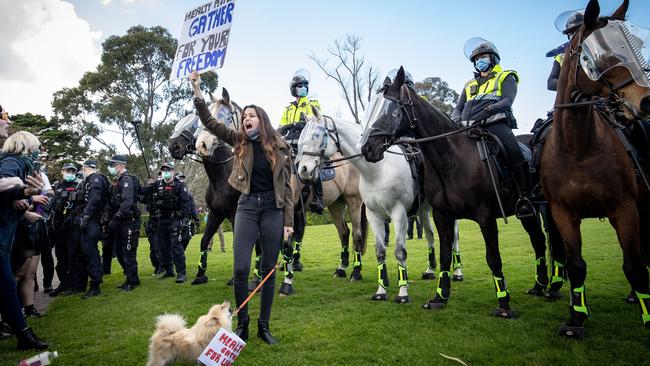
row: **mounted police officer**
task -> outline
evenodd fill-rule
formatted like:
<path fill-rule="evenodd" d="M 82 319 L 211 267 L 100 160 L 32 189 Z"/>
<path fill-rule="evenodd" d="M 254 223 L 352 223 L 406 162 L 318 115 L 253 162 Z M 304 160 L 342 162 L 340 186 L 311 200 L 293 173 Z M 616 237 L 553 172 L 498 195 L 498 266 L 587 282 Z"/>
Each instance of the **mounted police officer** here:
<path fill-rule="evenodd" d="M 200 223 L 200 219 L 196 208 L 196 204 L 194 199 L 190 191 L 188 189 L 188 194 L 190 198 L 190 204 L 191 208 L 190 212 L 190 216 L 184 217 L 181 227 L 182 245 L 184 250 L 186 249 L 193 235 L 198 231 Z M 181 172 L 178 172 L 175 176 L 180 182 L 185 183 L 186 176 Z"/>
<path fill-rule="evenodd" d="M 162 179 L 153 182 L 141 191 L 146 195 L 153 195 L 154 206 L 158 213 L 158 243 L 161 254 L 161 260 L 164 272 L 159 278 L 168 278 L 174 276 L 172 261 L 176 269 L 176 283 L 182 283 L 186 281 L 186 267 L 184 251 L 181 242 L 182 236 L 181 229 L 182 219 L 191 215 L 191 206 L 190 197 L 187 189 L 183 182 L 174 177 L 174 168 L 172 163 L 166 163 L 161 166 Z"/>
<path fill-rule="evenodd" d="M 286 107 L 282 115 L 278 131 L 283 138 L 291 145 L 294 150 L 297 150 L 297 142 L 301 132 L 309 117 L 313 116 L 312 106 L 321 110 L 320 104 L 317 100 L 308 98 L 309 84 L 310 75 L 308 71 L 304 69 L 299 69 L 294 75 L 290 83 L 290 91 L 295 100 Z M 310 205 L 311 211 L 322 214 L 324 209 L 322 183 L 319 176 L 313 180 L 314 196 Z"/>
<path fill-rule="evenodd" d="M 69 245 L 70 239 L 70 233 L 72 232 L 73 206 L 72 197 L 74 192 L 76 192 L 78 184 L 76 177 L 77 168 L 72 163 L 68 163 L 63 166 L 61 171 L 62 179 L 53 184 L 54 195 L 52 199 L 52 203 L 51 236 L 51 241 L 54 246 L 57 260 L 56 268 L 56 272 L 60 282 L 59 286 L 48 294 L 54 298 L 66 290 L 72 288 L 72 281 L 70 271 Z"/>
<path fill-rule="evenodd" d="M 582 25 L 584 16 L 582 11 L 568 11 L 560 14 L 556 19 L 555 26 L 561 33 L 566 35 L 570 40 L 580 27 Z M 547 89 L 553 91 L 557 91 L 557 82 L 559 78 L 560 72 L 564 57 L 564 50 L 568 44 L 568 42 L 551 51 L 547 55 L 547 57 L 554 57 L 553 65 L 547 81 Z"/>
<path fill-rule="evenodd" d="M 112 237 L 116 255 L 126 277 L 125 282 L 118 287 L 123 291 L 131 291 L 141 283 L 138 276 L 137 253 L 140 223 L 140 212 L 137 206 L 137 202 L 139 190 L 139 182 L 137 177 L 128 173 L 126 168 L 127 160 L 124 155 L 114 155 L 108 162 L 108 168 L 111 175 L 117 177 L 115 183 L 112 187 L 109 215 L 110 219 L 107 228 L 107 234 Z"/>
<path fill-rule="evenodd" d="M 77 193 L 77 199 L 75 201 L 80 238 L 81 250 L 85 260 L 85 265 L 90 281 L 90 289 L 81 297 L 84 299 L 100 295 L 100 287 L 103 273 L 101 265 L 99 252 L 97 247 L 100 231 L 100 221 L 102 213 L 107 202 L 109 190 L 109 183 L 106 177 L 97 172 L 97 164 L 95 160 L 88 159 L 83 164 L 84 178 Z"/>
<path fill-rule="evenodd" d="M 535 214 L 533 205 L 526 196 L 530 193 L 531 183 L 528 163 L 523 156 L 512 130 L 517 125 L 511 108 L 517 92 L 518 74 L 512 70 L 504 70 L 500 64 L 500 57 L 497 49 L 491 42 L 477 37 L 467 41 L 465 45 L 465 54 L 473 64 L 476 71 L 473 78 L 465 84 L 464 90 L 460 94 L 459 100 L 452 114 L 452 119 L 456 122 L 465 121 L 470 124 L 479 123 L 487 130 L 498 138 L 505 149 L 504 153 L 509 172 L 514 179 L 518 189 L 519 197 L 516 207 L 517 218 L 531 217 Z"/>

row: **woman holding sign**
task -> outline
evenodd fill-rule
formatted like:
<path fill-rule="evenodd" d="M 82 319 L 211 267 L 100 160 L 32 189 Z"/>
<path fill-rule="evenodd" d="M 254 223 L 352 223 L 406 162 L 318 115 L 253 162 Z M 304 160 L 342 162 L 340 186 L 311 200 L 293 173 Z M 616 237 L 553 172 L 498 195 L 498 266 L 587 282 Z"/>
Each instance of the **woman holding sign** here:
<path fill-rule="evenodd" d="M 234 287 L 236 302 L 239 307 L 246 299 L 248 292 L 248 279 L 252 251 L 255 241 L 260 237 L 262 250 L 261 273 L 263 277 L 274 268 L 281 248 L 283 233 L 286 240 L 293 232 L 293 219 L 292 190 L 290 182 L 291 172 L 291 156 L 290 149 L 273 128 L 266 112 L 258 106 L 250 105 L 243 109 L 242 121 L 238 131 L 234 131 L 216 120 L 210 113 L 200 91 L 200 76 L 194 71 L 190 77 L 195 97 L 194 104 L 202 122 L 208 130 L 235 148 L 233 169 L 228 181 L 231 186 L 241 192 L 234 224 Z M 260 316 L 258 323 L 258 336 L 270 345 L 279 342 L 270 334 L 269 323 L 274 293 L 275 277 L 274 272 L 262 287 Z M 242 340 L 247 340 L 249 320 L 248 309 L 245 305 L 238 313 L 238 325 L 235 332 Z"/>

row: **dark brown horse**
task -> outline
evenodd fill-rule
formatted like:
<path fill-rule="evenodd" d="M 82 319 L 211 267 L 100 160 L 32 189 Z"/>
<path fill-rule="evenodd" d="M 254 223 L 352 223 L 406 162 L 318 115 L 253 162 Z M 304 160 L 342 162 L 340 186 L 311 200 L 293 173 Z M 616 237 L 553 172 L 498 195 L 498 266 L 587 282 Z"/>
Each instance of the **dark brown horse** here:
<path fill-rule="evenodd" d="M 643 324 L 650 330 L 650 294 L 648 273 L 642 259 L 641 241 L 647 244 L 649 224 L 647 192 L 643 183 L 637 184 L 633 163 L 617 133 L 617 113 L 623 113 L 628 121 L 650 116 L 650 92 L 647 61 L 636 55 L 638 41 L 633 38 L 624 20 L 628 5 L 627 0 L 608 18 L 599 18 L 600 9 L 597 0 L 590 0 L 584 14 L 584 22 L 567 47 L 559 81 L 553 127 L 542 153 L 540 173 L 544 196 L 549 202 L 551 213 L 563 239 L 566 257 L 566 266 L 571 286 L 570 318 L 559 329 L 559 335 L 578 338 L 584 335 L 584 323 L 589 315 L 585 297 L 586 263 L 581 254 L 582 241 L 580 230 L 580 219 L 590 217 L 608 217 L 616 232 L 623 254 L 623 270 L 641 304 Z M 631 61 L 636 58 L 637 68 Z M 645 224 L 640 228 L 640 220 Z"/>
<path fill-rule="evenodd" d="M 362 148 L 363 155 L 370 162 L 382 160 L 386 148 L 392 144 L 396 138 L 407 135 L 417 139 L 435 136 L 442 138 L 420 144 L 425 163 L 424 187 L 426 196 L 433 208 L 433 217 L 440 236 L 440 264 L 441 270 L 435 298 L 424 304 L 425 309 L 441 309 L 450 297 L 449 273 L 451 262 L 451 248 L 454 232 L 454 219 L 469 219 L 478 223 L 485 241 L 487 262 L 492 274 L 499 306 L 495 312 L 495 316 L 510 318 L 516 315 L 509 305 L 510 296 L 503 273 L 498 239 L 497 218 L 501 217 L 499 204 L 492 185 L 488 165 L 481 159 L 476 140 L 470 138 L 469 130 L 462 130 L 445 114 L 417 96 L 414 89 L 406 85 L 404 69 L 400 67 L 394 82 L 386 79 L 383 92 L 384 104 L 377 120 L 369 122 L 368 139 Z M 531 217 L 520 220 L 528 233 L 537 258 L 545 259 L 545 237 L 537 217 Z M 518 196 L 510 181 L 510 189 L 502 193 L 505 215 L 513 215 Z M 497 168 L 494 161 L 490 158 L 489 163 L 492 170 L 496 172 Z M 496 175 L 497 184 L 508 183 Z M 546 276 L 546 266 L 539 273 Z M 561 249 L 560 244 L 551 247 Z"/>

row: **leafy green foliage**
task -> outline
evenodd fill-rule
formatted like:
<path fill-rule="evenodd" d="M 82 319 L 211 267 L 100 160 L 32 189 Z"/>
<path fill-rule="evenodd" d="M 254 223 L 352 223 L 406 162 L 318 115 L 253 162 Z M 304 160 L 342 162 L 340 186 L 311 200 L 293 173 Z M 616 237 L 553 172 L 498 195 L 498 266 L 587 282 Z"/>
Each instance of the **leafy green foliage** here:
<path fill-rule="evenodd" d="M 416 92 L 430 103 L 447 114 L 451 114 L 455 105 L 458 100 L 459 94 L 454 90 L 449 88 L 448 83 L 437 77 L 426 77 L 423 81 L 415 83 Z"/>

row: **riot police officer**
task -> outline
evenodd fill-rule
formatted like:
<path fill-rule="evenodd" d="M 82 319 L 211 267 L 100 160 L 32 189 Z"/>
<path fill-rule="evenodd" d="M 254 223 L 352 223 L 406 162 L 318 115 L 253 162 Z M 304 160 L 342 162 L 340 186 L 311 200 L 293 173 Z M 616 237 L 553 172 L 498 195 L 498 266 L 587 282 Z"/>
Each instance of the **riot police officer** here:
<path fill-rule="evenodd" d="M 126 277 L 125 282 L 118 287 L 123 291 L 131 291 L 141 283 L 138 274 L 137 256 L 140 222 L 140 212 L 137 206 L 139 187 L 139 182 L 137 177 L 128 173 L 126 168 L 127 162 L 125 155 L 114 155 L 108 162 L 108 170 L 111 175 L 117 177 L 115 183 L 112 187 L 109 214 L 110 220 L 107 226 L 107 235 L 111 237 L 116 255 Z"/>
<path fill-rule="evenodd" d="M 182 238 L 181 228 L 182 218 L 191 216 L 191 206 L 190 197 L 185 184 L 174 177 L 174 168 L 172 163 L 165 163 L 160 167 L 162 179 L 153 182 L 142 190 L 145 195 L 153 195 L 153 201 L 158 214 L 158 241 L 164 273 L 158 278 L 162 279 L 174 276 L 172 261 L 176 269 L 176 283 L 182 283 L 186 281 L 186 268 L 184 250 L 181 242 Z"/>
<path fill-rule="evenodd" d="M 158 243 L 158 236 L 157 232 L 158 228 L 158 213 L 153 200 L 153 195 L 140 195 L 140 202 L 144 203 L 146 209 L 149 214 L 149 218 L 147 222 L 144 226 L 145 230 L 150 246 L 150 259 L 151 263 L 154 268 L 153 277 L 163 273 L 160 251 Z M 160 171 L 158 180 L 160 178 Z"/>
<path fill-rule="evenodd" d="M 200 219 L 196 207 L 196 203 L 190 191 L 188 189 L 188 194 L 190 198 L 190 216 L 184 217 L 181 227 L 181 240 L 184 251 L 186 249 L 193 235 L 198 231 L 200 223 Z M 175 176 L 180 182 L 184 183 L 186 176 L 182 172 L 178 172 Z"/>
<path fill-rule="evenodd" d="M 83 163 L 84 179 L 81 183 L 76 202 L 78 217 L 77 216 L 80 238 L 81 250 L 85 260 L 85 267 L 90 278 L 90 289 L 81 297 L 84 299 L 100 295 L 100 285 L 102 281 L 103 271 L 101 267 L 99 252 L 97 247 L 100 231 L 100 223 L 101 215 L 106 204 L 108 195 L 109 183 L 106 177 L 97 172 L 97 164 L 95 160 L 88 159 Z"/>
<path fill-rule="evenodd" d="M 50 221 L 51 225 L 51 241 L 54 246 L 57 263 L 55 269 L 60 282 L 59 286 L 48 294 L 53 298 L 66 290 L 72 288 L 72 281 L 70 273 L 69 245 L 70 237 L 69 233 L 72 231 L 73 205 L 71 198 L 73 194 L 77 189 L 76 173 L 77 169 L 74 164 L 68 163 L 63 166 L 61 171 L 62 179 L 53 184 L 54 195 L 52 201 L 52 218 Z"/>

